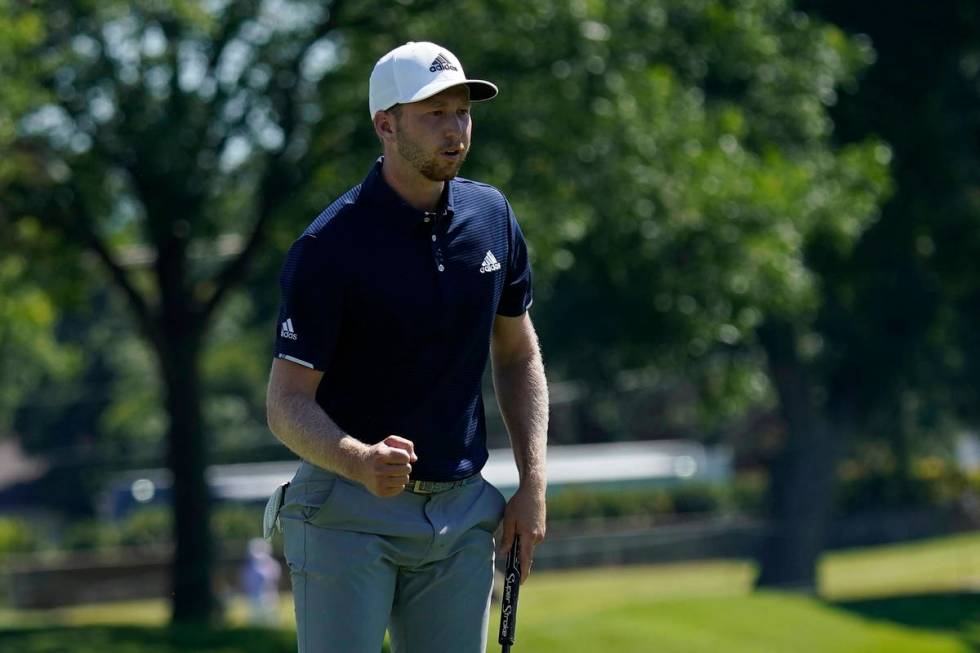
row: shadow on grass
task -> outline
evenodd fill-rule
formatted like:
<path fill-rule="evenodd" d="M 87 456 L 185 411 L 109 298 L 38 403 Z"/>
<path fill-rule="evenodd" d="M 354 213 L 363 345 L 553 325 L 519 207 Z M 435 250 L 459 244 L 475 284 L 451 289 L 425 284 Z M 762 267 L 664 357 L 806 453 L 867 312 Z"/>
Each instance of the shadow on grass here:
<path fill-rule="evenodd" d="M 889 621 L 911 627 L 949 632 L 957 635 L 975 650 L 980 652 L 980 592 L 935 593 L 873 598 L 833 602 L 836 607 L 856 613 L 866 618 Z"/>
<path fill-rule="evenodd" d="M 179 651 L 190 653 L 294 653 L 296 649 L 295 635 L 291 631 L 252 628 L 158 627 L 112 626 L 50 626 L 37 628 L 0 630 L 0 650 L 22 653 L 175 653 Z"/>
<path fill-rule="evenodd" d="M 28 628 L 0 629 L 0 651 L 15 653 L 296 653 L 296 634 L 291 630 L 248 628 L 213 628 L 190 626 L 168 627 L 106 626 L 48 626 Z M 380 653 L 387 653 L 387 647 Z"/>

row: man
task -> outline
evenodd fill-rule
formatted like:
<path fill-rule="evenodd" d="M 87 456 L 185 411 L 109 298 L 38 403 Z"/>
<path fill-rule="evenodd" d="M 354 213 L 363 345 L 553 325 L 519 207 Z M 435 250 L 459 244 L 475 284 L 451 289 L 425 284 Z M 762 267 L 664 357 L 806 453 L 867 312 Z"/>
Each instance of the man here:
<path fill-rule="evenodd" d="M 501 554 L 507 554 L 515 535 L 521 536 L 524 579 L 529 572 L 534 549 L 545 534 L 545 444 L 548 414 L 547 388 L 536 336 L 527 311 L 533 299 L 526 244 L 509 203 L 496 188 L 455 177 L 471 147 L 470 103 L 492 99 L 498 91 L 490 82 L 467 79 L 456 56 L 436 44 L 409 42 L 379 59 L 370 78 L 370 112 L 384 153 L 364 180 L 328 207 L 292 246 L 282 273 L 282 300 L 276 349 L 268 391 L 268 421 L 276 436 L 303 459 L 279 510 L 295 600 L 300 652 L 378 653 L 387 626 L 394 653 L 476 653 L 485 650 L 494 556 L 493 533 L 503 519 Z M 480 380 L 490 354 L 496 395 L 509 432 L 520 475 L 520 487 L 508 502 L 479 475 L 487 456 Z"/>

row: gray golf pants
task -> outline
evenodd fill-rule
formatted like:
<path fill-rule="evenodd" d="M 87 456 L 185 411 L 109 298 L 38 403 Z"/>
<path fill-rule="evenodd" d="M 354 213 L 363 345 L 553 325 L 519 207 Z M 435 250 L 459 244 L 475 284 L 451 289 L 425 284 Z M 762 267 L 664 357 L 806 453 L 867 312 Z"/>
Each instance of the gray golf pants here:
<path fill-rule="evenodd" d="M 479 476 L 464 486 L 436 494 L 421 495 L 405 491 L 392 498 L 377 498 L 357 483 L 303 462 L 287 490 L 280 515 L 284 533 L 284 547 L 293 586 L 299 653 L 380 653 L 386 627 L 390 635 L 392 653 L 484 653 L 493 575 L 494 535 L 506 503 L 499 491 Z"/>

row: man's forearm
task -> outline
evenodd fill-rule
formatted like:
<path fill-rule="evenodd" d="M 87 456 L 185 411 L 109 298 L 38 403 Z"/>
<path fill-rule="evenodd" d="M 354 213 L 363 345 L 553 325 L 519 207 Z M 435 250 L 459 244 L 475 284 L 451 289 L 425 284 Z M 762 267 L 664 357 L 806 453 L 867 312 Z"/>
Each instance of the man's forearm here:
<path fill-rule="evenodd" d="M 273 394 L 269 397 L 267 412 L 270 429 L 283 444 L 302 458 L 315 465 L 353 479 L 357 462 L 364 454 L 365 445 L 342 430 L 313 399 L 297 394 Z"/>
<path fill-rule="evenodd" d="M 546 473 L 545 464 L 549 408 L 547 382 L 540 353 L 536 350 L 524 359 L 506 363 L 493 362 L 493 379 L 497 400 L 509 434 L 522 485 L 538 486 L 543 490 L 546 483 Z"/>

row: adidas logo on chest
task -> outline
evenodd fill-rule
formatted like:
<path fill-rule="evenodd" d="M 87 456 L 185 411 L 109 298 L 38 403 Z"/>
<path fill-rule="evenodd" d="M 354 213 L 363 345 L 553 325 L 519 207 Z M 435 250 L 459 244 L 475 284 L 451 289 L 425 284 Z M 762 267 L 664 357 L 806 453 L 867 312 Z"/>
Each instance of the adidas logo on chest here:
<path fill-rule="evenodd" d="M 497 260 L 491 251 L 488 250 L 480 268 L 480 274 L 497 271 L 501 269 L 501 265 Z"/>

